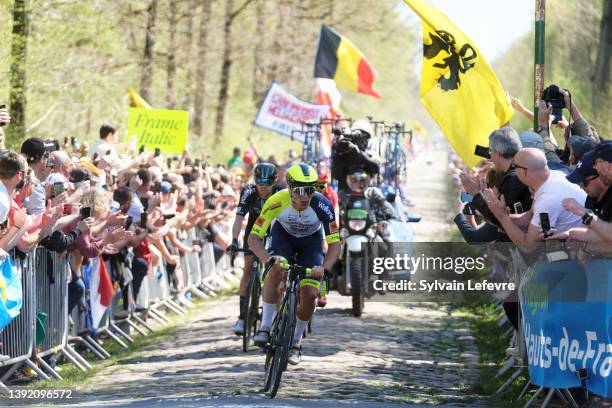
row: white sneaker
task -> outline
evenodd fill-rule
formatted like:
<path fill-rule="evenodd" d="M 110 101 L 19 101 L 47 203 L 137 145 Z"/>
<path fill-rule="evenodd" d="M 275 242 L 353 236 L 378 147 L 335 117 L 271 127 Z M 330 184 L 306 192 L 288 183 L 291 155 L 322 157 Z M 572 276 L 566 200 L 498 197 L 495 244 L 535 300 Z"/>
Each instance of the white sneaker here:
<path fill-rule="evenodd" d="M 288 359 L 288 363 L 292 365 L 296 365 L 300 363 L 302 355 L 302 347 L 300 346 L 293 346 L 290 351 L 289 354 Z"/>
<path fill-rule="evenodd" d="M 235 324 L 233 329 L 235 334 L 238 336 L 239 336 L 243 335 L 244 331 L 244 321 L 243 319 L 239 319 Z"/>
<path fill-rule="evenodd" d="M 259 347 L 263 347 L 267 345 L 269 341 L 270 336 L 269 331 L 270 329 L 262 326 L 258 331 L 254 337 L 253 340 L 255 345 Z"/>

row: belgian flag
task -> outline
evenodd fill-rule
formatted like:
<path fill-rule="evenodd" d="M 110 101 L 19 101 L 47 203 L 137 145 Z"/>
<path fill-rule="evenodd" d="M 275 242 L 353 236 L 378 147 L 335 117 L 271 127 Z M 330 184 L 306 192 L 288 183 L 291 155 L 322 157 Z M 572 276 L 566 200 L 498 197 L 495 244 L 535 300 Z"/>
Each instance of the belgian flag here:
<path fill-rule="evenodd" d="M 317 78 L 329 78 L 335 80 L 338 87 L 349 89 L 354 91 L 379 98 L 381 96 L 372 88 L 372 84 L 376 76 L 375 72 L 359 49 L 350 41 L 345 37 L 339 35 L 326 25 L 322 25 L 319 38 L 315 64 L 315 71 L 314 76 Z"/>

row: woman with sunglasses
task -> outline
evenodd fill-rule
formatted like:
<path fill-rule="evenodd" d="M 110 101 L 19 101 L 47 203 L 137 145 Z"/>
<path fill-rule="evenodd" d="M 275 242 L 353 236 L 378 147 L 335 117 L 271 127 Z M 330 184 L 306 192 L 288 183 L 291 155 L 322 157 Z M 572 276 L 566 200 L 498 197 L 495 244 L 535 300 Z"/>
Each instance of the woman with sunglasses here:
<path fill-rule="evenodd" d="M 270 163 L 260 163 L 255 166 L 253 173 L 255 182 L 245 186 L 241 193 L 239 203 L 237 207 L 235 220 L 232 229 L 232 243 L 227 247 L 226 252 L 234 251 L 239 248 L 238 241 L 238 237 L 242 229 L 244 218 L 248 213 L 248 220 L 244 235 L 245 239 L 245 249 L 249 249 L 246 241 L 256 220 L 259 216 L 262 208 L 266 200 L 273 194 L 281 190 L 280 186 L 275 185 L 276 179 L 278 174 L 278 170 L 276 166 Z M 253 262 L 255 258 L 254 254 L 249 251 L 244 253 L 244 272 L 241 279 L 239 292 L 240 296 L 239 311 L 239 317 L 233 329 L 235 334 L 241 336 L 244 330 L 244 326 L 243 305 L 249 280 Z"/>
<path fill-rule="evenodd" d="M 280 295 L 277 289 L 284 273 L 277 263 L 295 259 L 295 263 L 303 267 L 312 268 L 311 279 L 305 279 L 300 282 L 300 297 L 297 310 L 297 320 L 293 338 L 293 345 L 288 360 L 290 364 L 298 364 L 301 359 L 301 339 L 315 308 L 315 302 L 319 294 L 324 271 L 330 271 L 338 258 L 340 251 L 340 239 L 333 207 L 328 199 L 316 191 L 318 176 L 314 168 L 304 163 L 300 163 L 289 168 L 286 177 L 288 188 L 273 195 L 266 202 L 249 236 L 249 246 L 264 265 L 274 256 L 275 264 L 270 270 L 264 282 L 262 291 L 263 303 L 263 313 L 261 326 L 254 338 L 255 345 L 264 346 L 268 343 L 270 330 L 276 311 L 276 305 Z M 268 254 L 262 240 L 269 228 L 271 240 Z M 323 254 L 323 234 L 328 245 L 327 254 Z"/>

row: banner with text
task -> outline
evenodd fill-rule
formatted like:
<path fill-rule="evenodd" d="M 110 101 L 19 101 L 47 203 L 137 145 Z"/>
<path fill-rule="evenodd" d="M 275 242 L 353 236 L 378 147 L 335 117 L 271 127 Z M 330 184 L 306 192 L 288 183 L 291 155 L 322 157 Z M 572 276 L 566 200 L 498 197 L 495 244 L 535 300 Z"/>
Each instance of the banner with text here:
<path fill-rule="evenodd" d="M 302 122 L 317 122 L 326 115 L 330 108 L 330 105 L 318 105 L 303 101 L 297 98 L 284 89 L 278 82 L 273 81 L 264 99 L 254 122 L 255 125 L 287 136 L 291 137 L 293 132 L 302 129 Z M 301 132 L 297 132 L 293 135 L 296 141 L 304 142 L 304 137 Z"/>
<path fill-rule="evenodd" d="M 538 263 L 527 272 L 521 284 L 520 290 L 524 335 L 531 383 L 541 387 L 564 388 L 585 386 L 589 391 L 608 398 L 612 397 L 612 295 L 609 290 L 612 279 L 612 262 L 608 260 L 593 260 L 583 264 L 572 261 Z"/>
<path fill-rule="evenodd" d="M 187 140 L 189 120 L 188 111 L 176 110 L 165 110 L 134 108 L 130 108 L 128 115 L 128 138 L 136 136 L 138 139 L 137 144 L 139 147 L 143 145 L 149 150 L 153 150 L 158 147 L 161 152 L 174 153 L 180 153 L 184 150 Z"/>

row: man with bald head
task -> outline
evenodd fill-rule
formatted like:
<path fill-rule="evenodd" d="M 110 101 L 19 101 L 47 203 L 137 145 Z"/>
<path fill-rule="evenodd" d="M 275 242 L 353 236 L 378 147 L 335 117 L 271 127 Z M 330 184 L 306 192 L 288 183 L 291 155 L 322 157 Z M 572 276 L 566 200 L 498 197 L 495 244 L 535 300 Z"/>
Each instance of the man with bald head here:
<path fill-rule="evenodd" d="M 514 165 L 518 178 L 534 192 L 532 209 L 520 216 L 511 216 L 503 199 L 498 199 L 491 189 L 485 192 L 485 197 L 490 208 L 497 218 L 510 239 L 525 252 L 531 252 L 534 248 L 533 244 L 540 240 L 541 233 L 540 214 L 547 213 L 550 221 L 550 226 L 558 232 L 563 232 L 580 225 L 582 221 L 580 217 L 565 209 L 562 204 L 563 198 L 572 198 L 577 201 L 584 204 L 587 195 L 577 185 L 568 181 L 562 173 L 549 170 L 544 152 L 535 148 L 522 148 L 514 158 Z"/>

